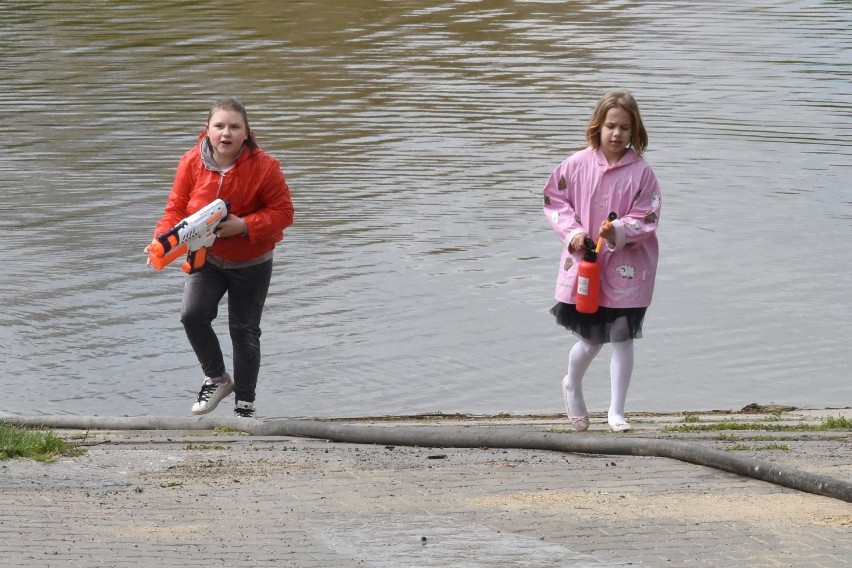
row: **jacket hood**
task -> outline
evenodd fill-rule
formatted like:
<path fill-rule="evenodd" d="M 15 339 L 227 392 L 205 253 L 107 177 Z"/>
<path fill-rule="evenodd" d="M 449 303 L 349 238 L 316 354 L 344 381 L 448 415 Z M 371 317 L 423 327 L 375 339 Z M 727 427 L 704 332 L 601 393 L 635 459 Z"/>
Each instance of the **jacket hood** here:
<path fill-rule="evenodd" d="M 229 168 L 223 170 L 215 161 L 212 148 L 210 141 L 205 132 L 202 132 L 199 136 L 199 149 L 201 160 L 206 168 L 212 171 L 222 172 L 231 169 L 243 157 L 243 153 L 246 147 L 245 142 L 240 150 L 240 153 Z"/>
<path fill-rule="evenodd" d="M 628 148 L 626 152 L 616 164 L 612 166 L 609 166 L 607 159 L 602 149 L 600 147 L 593 150 L 597 162 L 600 166 L 610 168 L 618 168 L 632 164 L 644 159 L 631 148 Z"/>

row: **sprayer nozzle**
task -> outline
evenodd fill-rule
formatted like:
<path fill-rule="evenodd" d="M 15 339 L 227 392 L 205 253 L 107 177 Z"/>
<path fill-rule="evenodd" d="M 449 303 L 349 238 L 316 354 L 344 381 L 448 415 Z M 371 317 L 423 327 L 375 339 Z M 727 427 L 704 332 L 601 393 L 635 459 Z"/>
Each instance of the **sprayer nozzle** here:
<path fill-rule="evenodd" d="M 584 259 L 591 262 L 595 262 L 597 257 L 597 252 L 596 246 L 594 242 L 590 237 L 586 237 L 584 241 L 585 247 Z"/>

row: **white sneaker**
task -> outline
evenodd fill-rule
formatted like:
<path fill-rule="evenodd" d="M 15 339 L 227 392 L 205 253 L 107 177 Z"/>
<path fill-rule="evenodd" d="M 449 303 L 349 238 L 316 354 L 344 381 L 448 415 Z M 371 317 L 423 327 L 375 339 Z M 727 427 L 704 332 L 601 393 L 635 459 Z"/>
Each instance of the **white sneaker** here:
<path fill-rule="evenodd" d="M 234 383 L 230 375 L 226 373 L 224 376 L 227 377 L 227 382 L 220 384 L 214 383 L 211 378 L 206 377 L 198 395 L 197 400 L 193 405 L 191 411 L 195 414 L 205 414 L 215 409 L 222 400 L 234 391 Z"/>

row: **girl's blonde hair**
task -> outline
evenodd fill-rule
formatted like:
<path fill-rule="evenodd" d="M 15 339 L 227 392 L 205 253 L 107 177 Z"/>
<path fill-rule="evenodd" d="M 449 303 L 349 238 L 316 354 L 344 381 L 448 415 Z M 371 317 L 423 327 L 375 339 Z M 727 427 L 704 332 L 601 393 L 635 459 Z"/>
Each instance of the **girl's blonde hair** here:
<path fill-rule="evenodd" d="M 607 113 L 611 108 L 622 108 L 631 115 L 631 136 L 630 145 L 637 154 L 642 155 L 648 144 L 648 136 L 642 121 L 638 105 L 632 95 L 626 91 L 613 91 L 603 95 L 597 104 L 588 124 L 586 135 L 587 142 L 594 150 L 601 146 L 600 136 Z"/>

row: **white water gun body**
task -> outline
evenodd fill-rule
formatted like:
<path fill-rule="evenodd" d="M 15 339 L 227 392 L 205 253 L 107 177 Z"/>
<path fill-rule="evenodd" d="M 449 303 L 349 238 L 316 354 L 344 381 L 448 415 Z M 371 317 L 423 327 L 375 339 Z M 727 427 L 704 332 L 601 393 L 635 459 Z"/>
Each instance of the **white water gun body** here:
<path fill-rule="evenodd" d="M 217 237 L 216 230 L 219 224 L 229 215 L 230 205 L 226 200 L 216 199 L 208 205 L 182 220 L 167 232 L 154 239 L 149 248 L 149 259 L 154 268 L 160 270 L 180 256 L 187 253 L 187 259 L 182 265 L 183 271 L 189 274 L 196 272 L 204 266 L 206 259 L 207 248 L 211 246 Z"/>

